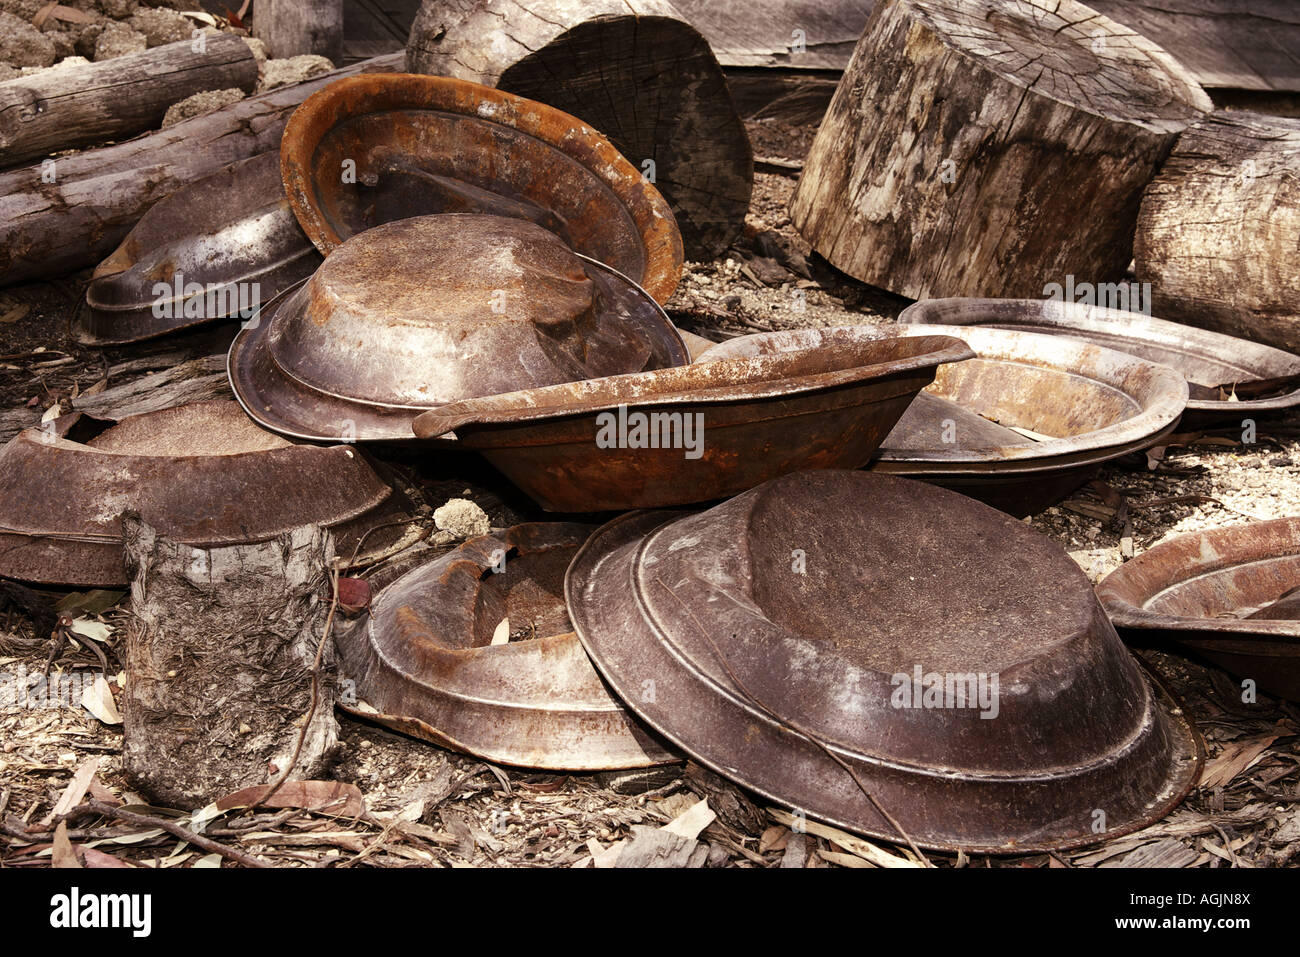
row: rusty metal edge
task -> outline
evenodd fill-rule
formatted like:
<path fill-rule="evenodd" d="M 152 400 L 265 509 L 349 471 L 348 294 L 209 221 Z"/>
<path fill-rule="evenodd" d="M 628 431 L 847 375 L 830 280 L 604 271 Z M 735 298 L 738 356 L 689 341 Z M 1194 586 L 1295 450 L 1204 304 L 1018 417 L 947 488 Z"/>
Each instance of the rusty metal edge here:
<path fill-rule="evenodd" d="M 1192 354 L 1183 344 L 1188 342 L 1203 348 L 1201 354 L 1227 361 L 1226 349 L 1254 354 L 1257 358 L 1291 366 L 1290 374 L 1300 377 L 1300 357 L 1268 345 L 1143 314 L 1082 303 L 1051 300 L 1009 300 L 954 297 L 919 301 L 909 306 L 897 317 L 900 324 L 1011 327 L 1032 332 L 1044 327 L 1062 330 L 1077 328 L 1111 335 L 1117 338 L 1146 338 L 1160 345 Z M 1188 398 L 1187 411 L 1231 415 L 1281 411 L 1300 405 L 1299 387 L 1287 394 L 1268 398 L 1227 401 Z"/>
<path fill-rule="evenodd" d="M 739 381 L 720 385 L 708 383 L 721 376 L 707 372 L 698 364 L 557 385 L 452 403 L 423 413 L 412 424 L 418 438 L 431 438 L 468 425 L 521 424 L 595 414 L 625 405 L 628 409 L 686 403 L 741 404 L 817 391 L 934 368 L 947 362 L 963 361 L 974 355 L 963 341 L 946 335 L 916 336 L 933 340 L 928 351 L 904 358 L 874 362 L 826 372 L 783 374 L 784 369 L 795 364 L 792 358 L 766 356 L 729 360 L 726 371 Z"/>

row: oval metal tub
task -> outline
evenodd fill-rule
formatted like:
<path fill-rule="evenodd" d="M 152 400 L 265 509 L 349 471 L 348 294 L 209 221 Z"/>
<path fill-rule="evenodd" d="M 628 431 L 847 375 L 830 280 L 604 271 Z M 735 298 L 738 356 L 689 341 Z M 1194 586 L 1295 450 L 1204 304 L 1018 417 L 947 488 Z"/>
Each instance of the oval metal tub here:
<path fill-rule="evenodd" d="M 335 637 L 343 670 L 355 683 L 359 703 L 348 707 L 353 713 L 438 744 L 492 761 L 523 767 L 562 771 L 588 771 L 643 767 L 682 759 L 640 723 L 606 688 L 571 628 L 563 597 L 563 577 L 570 560 L 594 528 L 570 523 L 534 523 L 471 539 L 449 553 L 411 569 L 378 592 L 366 617 Z"/>
<path fill-rule="evenodd" d="M 55 585 L 113 587 L 129 582 L 123 561 L 120 515 L 133 509 L 168 539 L 201 548 L 264 541 L 310 522 L 332 528 L 338 554 L 348 560 L 359 546 L 358 565 L 371 561 L 415 539 L 418 530 L 410 501 L 388 484 L 358 450 L 340 446 L 326 448 L 295 444 L 255 426 L 233 401 L 208 401 L 127 417 L 84 442 L 61 437 L 56 430 L 27 429 L 0 450 L 0 576 Z"/>
<path fill-rule="evenodd" d="M 253 320 L 261 306 L 314 271 L 322 259 L 300 227 L 286 199 L 280 175 L 278 154 L 272 151 L 230 165 L 172 193 L 151 207 L 111 255 L 99 264 L 85 293 L 85 307 L 73 317 L 72 331 L 80 343 L 97 346 L 117 345 L 152 338 L 221 319 Z"/>
<path fill-rule="evenodd" d="M 970 326 L 845 326 L 757 334 L 736 338 L 705 351 L 697 361 L 704 363 L 724 358 L 771 355 L 802 349 L 840 350 L 852 344 L 892 336 L 946 335 L 964 340 L 978 356 L 971 361 L 940 367 L 933 383 L 914 402 L 882 444 L 872 470 L 915 478 L 956 489 L 1019 517 L 1035 513 L 1064 498 L 1095 474 L 1104 462 L 1153 446 L 1176 428 L 1188 395 L 1186 380 L 1173 369 L 1092 344 L 1057 336 Z"/>
<path fill-rule="evenodd" d="M 552 230 L 577 251 L 607 265 L 642 285 L 658 302 L 666 302 L 679 282 L 683 258 L 682 239 L 670 207 L 658 191 L 598 132 L 572 116 L 538 102 L 463 80 L 415 74 L 367 74 L 340 79 L 304 100 L 286 126 L 281 148 L 283 180 L 294 210 L 308 236 L 326 256 L 352 235 L 385 222 L 416 215 L 449 212 L 485 213 L 522 218 Z"/>
<path fill-rule="evenodd" d="M 1195 784 L 1203 761 L 1200 741 L 1176 705 L 1151 686 L 1112 628 L 1084 575 L 1059 546 L 1019 521 L 964 496 L 917 482 L 860 471 L 829 470 L 788 474 L 700 513 L 635 512 L 614 519 L 589 538 L 569 568 L 564 589 L 574 627 L 605 679 L 642 719 L 695 759 L 769 799 L 851 830 L 901 843 L 976 853 L 1009 854 L 1089 844 L 1139 829 L 1167 814 Z"/>
<path fill-rule="evenodd" d="M 1173 640 L 1239 677 L 1253 680 L 1260 690 L 1300 702 L 1300 603 L 1295 594 L 1300 585 L 1300 516 L 1189 533 L 1164 541 L 1116 569 L 1097 586 L 1097 595 L 1120 633 L 1136 638 Z"/>
<path fill-rule="evenodd" d="M 837 350 L 822 349 L 702 364 L 572 383 L 455 403 L 420 415 L 412 424 L 417 437 L 432 438 L 455 430 L 461 445 L 479 452 L 545 509 L 556 511 L 587 512 L 701 502 L 740 492 L 777 475 L 804 468 L 850 468 L 864 465 L 919 391 L 933 379 L 935 367 L 968 359 L 972 353 L 962 342 L 942 335 L 901 339 L 853 342 Z"/>
<path fill-rule="evenodd" d="M 985 326 L 1064 336 L 1088 341 L 1176 369 L 1189 382 L 1190 396 L 1183 420 L 1185 425 L 1207 424 L 1281 412 L 1300 405 L 1300 357 L 1266 345 L 1133 312 L 1065 301 L 952 298 L 921 301 L 910 306 L 899 315 L 899 323 Z"/>

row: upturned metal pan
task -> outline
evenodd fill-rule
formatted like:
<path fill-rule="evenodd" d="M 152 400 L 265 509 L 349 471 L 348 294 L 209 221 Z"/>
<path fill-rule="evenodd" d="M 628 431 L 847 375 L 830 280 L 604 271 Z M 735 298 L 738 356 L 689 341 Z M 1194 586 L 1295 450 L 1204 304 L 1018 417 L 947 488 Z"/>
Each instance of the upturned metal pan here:
<path fill-rule="evenodd" d="M 240 330 L 231 347 L 228 366 L 233 391 L 250 416 L 265 427 L 293 437 L 322 441 L 411 440 L 414 415 L 429 408 L 461 399 L 574 380 L 687 364 L 688 349 L 662 308 L 640 287 L 608 267 L 571 251 L 555 234 L 523 220 L 480 214 L 443 214 L 395 220 L 358 235 L 334 251 L 311 278 L 267 306 L 258 325 Z"/>
<path fill-rule="evenodd" d="M 477 450 L 544 508 L 553 511 L 584 512 L 702 502 L 740 492 L 777 475 L 804 468 L 853 468 L 865 464 L 916 394 L 931 382 L 940 363 L 959 363 L 973 354 L 961 341 L 942 335 L 846 343 L 844 347 L 717 362 L 561 385 L 464 401 L 422 414 L 412 423 L 416 436 L 429 439 L 454 430 L 462 446 Z"/>
<path fill-rule="evenodd" d="M 335 637 L 343 672 L 354 682 L 358 703 L 349 707 L 354 713 L 440 745 L 510 765 L 560 771 L 590 771 L 650 766 L 682 759 L 635 719 L 604 685 L 572 630 L 564 603 L 563 582 L 568 563 L 594 527 L 561 523 L 534 523 L 471 539 L 451 552 L 407 572 L 376 594 L 367 617 Z"/>
<path fill-rule="evenodd" d="M 230 165 L 171 194 L 152 206 L 115 250 L 95 270 L 85 296 L 85 306 L 72 320 L 73 335 L 85 345 L 104 346 L 144 340 L 223 318 L 253 319 L 261 305 L 313 272 L 322 259 L 300 227 L 286 199 L 280 175 L 278 154 L 272 151 Z"/>
<path fill-rule="evenodd" d="M 1300 405 L 1300 357 L 1266 345 L 1133 312 L 1065 301 L 952 298 L 917 302 L 900 313 L 900 323 L 988 326 L 1082 339 L 1176 369 L 1188 381 L 1190 393 L 1184 424 L 1204 424 L 1280 412 Z"/>
<path fill-rule="evenodd" d="M 1168 814 L 1198 778 L 1202 758 L 1199 740 L 1176 706 L 1153 689 L 1116 634 L 1080 570 L 1056 543 L 1004 514 L 953 492 L 890 476 L 835 470 L 787 474 L 701 513 L 631 512 L 603 526 L 581 549 L 567 572 L 565 592 L 572 621 L 585 648 L 614 691 L 649 725 L 704 765 L 779 803 L 859 833 L 934 848 L 1003 854 L 1085 845 L 1140 828 Z"/>
<path fill-rule="evenodd" d="M 1183 534 L 1161 543 L 1119 567 L 1101 582 L 1096 593 L 1120 633 L 1132 638 L 1173 640 L 1239 677 L 1253 680 L 1260 690 L 1300 702 L 1300 604 L 1294 592 L 1300 585 L 1300 516 Z"/>
<path fill-rule="evenodd" d="M 705 351 L 697 361 L 703 363 L 725 358 L 774 355 L 789 350 L 841 350 L 849 345 L 886 336 L 924 336 L 938 334 L 960 338 L 976 352 L 976 359 L 939 368 L 933 384 L 911 405 L 881 446 L 872 470 L 916 478 L 955 489 L 1021 518 L 1039 511 L 1067 496 L 1091 477 L 1104 462 L 1153 446 L 1176 427 L 1189 395 L 1184 378 L 1173 369 L 1089 343 L 1056 336 L 992 328 L 933 325 L 859 326 L 755 334 L 734 339 Z"/>
<path fill-rule="evenodd" d="M 682 239 L 670 207 L 656 189 L 599 133 L 572 116 L 537 102 L 463 80 L 412 74 L 367 74 L 337 80 L 303 101 L 287 123 L 281 149 L 283 179 L 292 205 L 307 235 L 326 256 L 355 233 L 391 220 L 427 213 L 478 212 L 522 218 L 556 232 L 576 251 L 608 265 L 644 287 L 658 302 L 666 302 L 678 284 L 683 262 Z"/>
<path fill-rule="evenodd" d="M 339 446 L 326 448 L 293 444 L 252 424 L 234 402 L 213 400 L 128 417 L 84 442 L 41 429 L 26 429 L 0 450 L 0 576 L 55 585 L 109 587 L 126 585 L 119 520 L 123 510 L 135 510 L 168 539 L 201 548 L 264 541 L 309 522 L 332 528 L 338 555 L 349 560 L 360 544 L 358 563 L 369 561 L 416 537 L 411 502 L 385 482 L 358 450 Z"/>

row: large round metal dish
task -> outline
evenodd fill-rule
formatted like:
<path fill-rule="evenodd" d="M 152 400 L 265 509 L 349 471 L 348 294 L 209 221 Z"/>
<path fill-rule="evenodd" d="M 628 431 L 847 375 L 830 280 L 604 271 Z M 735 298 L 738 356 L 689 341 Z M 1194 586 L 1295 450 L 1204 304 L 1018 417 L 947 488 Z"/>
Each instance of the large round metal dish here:
<path fill-rule="evenodd" d="M 668 316 L 646 292 L 610 268 L 573 252 L 553 233 L 522 220 L 478 214 L 443 214 L 393 221 L 356 236 L 331 254 L 311 279 L 269 304 L 258 323 L 242 330 L 231 346 L 228 365 L 233 391 L 250 416 L 266 427 L 294 437 L 316 440 L 410 440 L 410 422 L 421 411 L 456 400 L 578 380 L 687 364 L 690 354 Z"/>
<path fill-rule="evenodd" d="M 567 512 L 587 512 L 701 502 L 734 494 L 781 474 L 805 468 L 854 468 L 864 465 L 919 391 L 932 381 L 936 366 L 968 359 L 972 353 L 962 342 L 943 336 L 854 342 L 839 350 L 824 349 L 725 361 L 573 383 L 464 401 L 421 414 L 412 425 L 419 438 L 433 438 L 454 430 L 461 445 L 479 451 L 544 509 Z"/>
<path fill-rule="evenodd" d="M 1293 594 L 1300 585 L 1300 518 L 1292 517 L 1182 535 L 1159 544 L 1116 569 L 1097 586 L 1097 595 L 1115 625 L 1124 635 L 1136 638 L 1173 640 L 1240 677 L 1253 680 L 1261 691 L 1300 701 L 1300 603 Z"/>
<path fill-rule="evenodd" d="M 1300 357 L 1270 346 L 1137 313 L 1067 301 L 951 298 L 921 301 L 905 309 L 899 316 L 900 323 L 983 326 L 1065 336 L 1088 341 L 1176 369 L 1188 381 L 1190 394 L 1184 421 L 1210 422 L 1280 412 L 1300 405 Z"/>
<path fill-rule="evenodd" d="M 207 401 L 129 417 L 82 443 L 42 429 L 26 429 L 0 450 L 0 576 L 57 585 L 107 587 L 126 585 L 120 524 L 121 512 L 134 509 L 165 538 L 200 548 L 265 541 L 310 522 L 332 528 L 338 555 L 349 560 L 360 544 L 359 563 L 373 559 L 416 537 L 412 504 L 382 479 L 358 450 L 339 446 L 326 448 L 293 444 L 252 424 L 234 401 Z"/>
<path fill-rule="evenodd" d="M 607 689 L 572 631 L 564 603 L 563 579 L 570 560 L 594 528 L 578 524 L 535 523 L 472 539 L 441 557 L 410 570 L 377 593 L 367 617 L 335 637 L 343 671 L 355 682 L 358 701 L 354 713 L 444 746 L 504 764 L 560 771 L 589 771 L 651 766 L 681 759 L 640 724 Z"/>
<path fill-rule="evenodd" d="M 1176 370 L 1099 346 L 1062 337 L 981 327 L 937 326 L 857 326 L 754 334 L 734 339 L 705 351 L 696 362 L 812 349 L 838 351 L 853 343 L 893 336 L 946 335 L 964 340 L 976 354 L 976 359 L 940 367 L 932 385 L 912 404 L 880 447 L 871 469 L 924 480 L 958 490 L 1019 517 L 1035 513 L 1063 498 L 1093 476 L 1102 463 L 1156 444 L 1176 427 L 1187 400 L 1187 383 Z"/>
<path fill-rule="evenodd" d="M 73 317 L 72 329 L 79 343 L 103 346 L 144 340 L 223 318 L 253 319 L 262 304 L 313 273 L 322 259 L 300 227 L 285 198 L 277 153 L 271 151 L 231 165 L 172 193 L 151 207 L 111 255 L 99 264 L 85 293 L 85 309 Z"/>
<path fill-rule="evenodd" d="M 353 235 L 384 222 L 426 213 L 479 212 L 523 218 L 554 231 L 578 252 L 606 264 L 643 286 L 658 302 L 666 302 L 678 284 L 683 260 L 682 240 L 669 205 L 655 188 L 599 133 L 572 116 L 537 102 L 463 80 L 412 74 L 368 74 L 340 79 L 307 98 L 286 125 L 281 150 L 283 178 L 290 202 L 308 236 L 326 256 Z"/>
<path fill-rule="evenodd" d="M 1159 697 L 1115 633 L 1081 571 L 1055 543 L 1014 519 L 968 498 L 920 483 L 855 470 L 788 474 L 699 514 L 631 513 L 604 525 L 581 549 L 567 572 L 565 592 L 573 625 L 597 667 L 623 700 L 649 725 L 708 767 L 775 801 L 863 834 L 935 848 L 1002 854 L 1083 845 L 1137 829 L 1168 814 L 1196 781 L 1202 760 L 1199 740 L 1173 703 Z"/>

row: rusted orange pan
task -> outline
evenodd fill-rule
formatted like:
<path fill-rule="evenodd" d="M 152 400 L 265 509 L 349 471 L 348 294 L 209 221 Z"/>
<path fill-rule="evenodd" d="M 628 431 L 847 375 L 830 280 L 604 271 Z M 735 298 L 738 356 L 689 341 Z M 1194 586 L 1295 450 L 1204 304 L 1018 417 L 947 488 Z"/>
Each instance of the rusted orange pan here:
<path fill-rule="evenodd" d="M 357 232 L 395 219 L 441 212 L 485 213 L 522 218 L 554 231 L 578 252 L 606 264 L 640 284 L 659 302 L 666 302 L 680 280 L 683 257 L 682 239 L 669 205 L 657 190 L 599 133 L 576 118 L 540 103 L 463 80 L 412 74 L 367 74 L 339 79 L 305 100 L 287 123 L 281 149 L 283 179 L 292 206 L 308 236 L 326 256 Z"/>
<path fill-rule="evenodd" d="M 973 354 L 961 340 L 939 335 L 900 339 L 860 340 L 843 346 L 723 361 L 571 383 L 467 400 L 426 412 L 415 419 L 412 429 L 419 438 L 434 438 L 454 430 L 462 446 L 477 450 L 547 510 L 574 512 L 650 507 L 706 501 L 743 491 L 774 476 L 799 469 L 859 467 L 864 465 L 919 391 L 932 381 L 937 366 L 965 361 Z"/>

